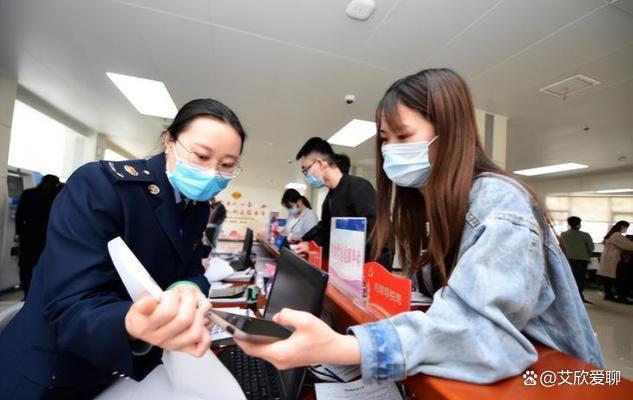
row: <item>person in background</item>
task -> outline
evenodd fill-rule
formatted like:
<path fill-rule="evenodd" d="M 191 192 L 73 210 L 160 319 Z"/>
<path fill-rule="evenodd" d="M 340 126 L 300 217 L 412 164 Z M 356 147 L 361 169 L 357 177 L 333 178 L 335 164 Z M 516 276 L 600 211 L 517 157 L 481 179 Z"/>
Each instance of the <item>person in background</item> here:
<path fill-rule="evenodd" d="M 15 215 L 15 241 L 19 243 L 19 259 L 18 264 L 19 268 L 20 284 L 24 292 L 24 298 L 26 299 L 30 286 L 33 271 L 46 244 L 46 232 L 53 201 L 59 192 L 60 181 L 57 176 L 48 174 L 44 176 L 37 187 L 25 190 L 22 194 Z"/>
<path fill-rule="evenodd" d="M 349 174 L 351 166 L 351 162 L 350 157 L 345 154 L 335 154 L 335 162 L 339 169 L 343 174 Z"/>
<path fill-rule="evenodd" d="M 208 222 L 206 232 L 207 238 L 212 249 L 216 248 L 219 235 L 221 231 L 221 227 L 227 216 L 227 212 L 226 208 L 222 202 L 218 200 L 214 197 L 210 203 L 211 209 Z"/>
<path fill-rule="evenodd" d="M 591 304 L 584 296 L 584 290 L 587 267 L 591 256 L 594 250 L 594 244 L 590 235 L 586 232 L 581 231 L 581 220 L 578 216 L 573 216 L 568 218 L 569 229 L 562 233 L 561 237 L 563 241 L 566 254 L 568 258 L 579 292 L 584 303 Z"/>
<path fill-rule="evenodd" d="M 336 155 L 328 142 L 318 137 L 313 137 L 306 142 L 295 156 L 301 166 L 301 170 L 308 184 L 317 189 L 324 187 L 329 189 L 322 206 L 321 221 L 311 230 L 302 237 L 300 242 L 293 247 L 297 253 L 304 254 L 308 252 L 308 242 L 313 239 L 319 246 L 323 247 L 324 254 L 328 254 L 329 246 L 331 218 L 338 217 L 365 217 L 367 221 L 367 238 L 373 228 L 375 217 L 375 199 L 376 193 L 370 182 L 361 177 L 343 174 L 336 163 Z M 366 260 L 370 258 L 369 241 L 366 250 Z"/>
<path fill-rule="evenodd" d="M 622 273 L 618 274 L 618 265 L 620 264 L 623 251 L 633 251 L 633 242 L 624 236 L 630 225 L 627 221 L 621 220 L 616 223 L 608 232 L 603 241 L 604 246 L 604 250 L 600 259 L 600 267 L 597 275 L 603 276 L 604 282 L 605 300 L 614 301 L 625 304 L 633 304 L 633 301 L 626 298 L 626 283 Z M 616 294 L 614 297 L 612 289 L 615 283 L 616 289 Z"/>
<path fill-rule="evenodd" d="M 417 373 L 477 383 L 489 383 L 520 374 L 539 358 L 534 342 L 539 342 L 602 368 L 604 363 L 599 345 L 585 308 L 578 294 L 568 262 L 560 247 L 537 195 L 495 164 L 485 152 L 478 135 L 473 103 L 467 85 L 459 75 L 448 69 L 428 69 L 398 80 L 389 88 L 377 107 L 376 168 L 378 192 L 374 252 L 395 236 L 401 264 L 408 275 L 414 277 L 421 271 L 421 284 L 433 293 L 433 303 L 425 313 L 418 311 L 406 312 L 379 321 L 351 327 L 346 334 L 338 334 L 317 317 L 305 312 L 284 309 L 272 318 L 277 322 L 294 329 L 290 338 L 270 344 L 258 344 L 235 340 L 250 355 L 266 359 L 281 369 L 324 363 L 343 365 L 361 365 L 362 378 L 367 383 L 398 380 Z"/>
<path fill-rule="evenodd" d="M 287 189 L 282 196 L 281 203 L 288 211 L 289 216 L 285 228 L 287 238 L 290 243 L 298 243 L 304 235 L 317 225 L 319 221 L 316 213 L 312 210 L 311 205 L 307 198 L 302 195 L 295 189 Z"/>

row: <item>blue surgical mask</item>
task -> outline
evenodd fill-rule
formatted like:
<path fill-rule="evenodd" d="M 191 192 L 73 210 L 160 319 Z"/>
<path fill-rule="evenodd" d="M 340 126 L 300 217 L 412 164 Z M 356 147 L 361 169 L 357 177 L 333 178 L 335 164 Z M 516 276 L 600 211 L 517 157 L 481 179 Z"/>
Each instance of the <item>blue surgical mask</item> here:
<path fill-rule="evenodd" d="M 402 187 L 419 188 L 426 186 L 431 170 L 431 166 L 428 153 L 429 147 L 437 138 L 437 136 L 429 141 L 406 143 L 387 144 L 383 145 L 381 149 L 384 161 L 383 168 L 388 178 L 398 186 Z"/>
<path fill-rule="evenodd" d="M 208 201 L 226 188 L 231 179 L 219 176 L 216 171 L 197 166 L 179 158 L 174 145 L 174 153 L 176 160 L 176 165 L 171 173 L 167 172 L 168 177 L 173 186 L 189 199 L 197 201 Z"/>
<path fill-rule="evenodd" d="M 318 188 L 322 188 L 325 184 L 323 178 L 317 178 L 314 174 L 310 173 L 308 173 L 305 177 L 306 182 L 313 187 Z"/>
<path fill-rule="evenodd" d="M 296 205 L 288 210 L 289 214 L 293 216 L 298 214 L 299 213 L 299 209 Z"/>

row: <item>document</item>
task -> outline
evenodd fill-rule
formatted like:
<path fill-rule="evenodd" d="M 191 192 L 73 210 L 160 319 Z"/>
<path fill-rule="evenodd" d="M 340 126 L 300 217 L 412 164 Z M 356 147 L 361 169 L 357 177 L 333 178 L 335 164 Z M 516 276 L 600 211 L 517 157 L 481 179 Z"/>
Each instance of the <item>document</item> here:
<path fill-rule="evenodd" d="M 353 382 L 345 383 L 319 383 L 315 384 L 316 396 L 317 400 L 355 400 L 359 399 L 368 400 L 402 400 L 402 396 L 394 382 L 385 382 L 381 384 L 364 384 L 361 379 Z"/>
<path fill-rule="evenodd" d="M 229 277 L 235 272 L 228 262 L 219 257 L 212 255 L 209 264 L 208 268 L 204 274 L 208 281 L 211 283 L 223 280 Z"/>
<path fill-rule="evenodd" d="M 245 400 L 245 396 L 236 380 L 213 353 L 209 349 L 202 357 L 197 358 L 183 352 L 164 350 L 162 359 L 166 375 L 169 379 L 169 383 L 160 382 L 156 379 L 140 382 L 143 391 L 156 392 L 157 385 L 162 387 L 166 384 L 173 389 L 174 393 L 190 396 L 201 399 L 226 399 Z M 132 299 L 136 301 L 143 292 L 147 292 L 159 300 L 162 295 L 162 290 L 121 238 L 117 237 L 108 243 L 108 249 L 114 265 Z M 129 388 L 139 389 L 133 385 L 124 385 Z M 177 398 L 173 396 L 164 398 Z M 156 400 L 157 396 L 151 399 Z"/>
<path fill-rule="evenodd" d="M 145 291 L 159 300 L 163 292 L 162 290 L 122 239 L 120 236 L 108 242 L 108 251 L 115 267 L 133 301 L 138 300 Z"/>

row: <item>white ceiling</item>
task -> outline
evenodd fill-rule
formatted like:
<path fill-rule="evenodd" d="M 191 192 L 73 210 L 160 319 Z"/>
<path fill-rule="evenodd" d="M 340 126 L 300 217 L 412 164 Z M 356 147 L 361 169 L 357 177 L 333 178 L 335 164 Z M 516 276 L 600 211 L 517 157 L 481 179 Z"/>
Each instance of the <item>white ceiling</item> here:
<path fill-rule="evenodd" d="M 354 118 L 372 119 L 376 103 L 389 84 L 403 75 L 428 67 L 445 66 L 454 68 L 469 80 L 478 108 L 509 116 L 508 169 L 516 169 L 570 161 L 590 164 L 594 170 L 633 166 L 633 0 L 620 0 L 611 5 L 602 0 L 377 0 L 377 9 L 368 21 L 360 22 L 345 17 L 345 0 L 90 0 L 0 0 L 0 67 L 18 76 L 19 84 L 140 157 L 157 150 L 159 134 L 166 120 L 139 115 L 105 75 L 106 70 L 164 81 L 178 106 L 196 97 L 217 97 L 238 112 L 249 134 L 244 162 L 247 172 L 238 180 L 245 184 L 277 187 L 299 178 L 296 165 L 289 165 L 300 145 L 310 136 L 329 136 Z M 603 84 L 569 97 L 566 101 L 538 92 L 541 87 L 581 72 Z M 355 162 L 373 157 L 373 140 L 347 152 Z M 357 102 L 349 107 L 342 99 L 346 93 L 356 94 Z M 628 158 L 623 163 L 616 160 L 622 155 Z"/>

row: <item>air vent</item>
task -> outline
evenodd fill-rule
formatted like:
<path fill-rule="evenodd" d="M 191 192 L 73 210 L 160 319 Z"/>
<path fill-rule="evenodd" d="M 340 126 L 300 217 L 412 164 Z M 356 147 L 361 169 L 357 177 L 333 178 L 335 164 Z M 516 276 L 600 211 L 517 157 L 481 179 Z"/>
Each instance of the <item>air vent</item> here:
<path fill-rule="evenodd" d="M 582 75 L 577 75 L 552 84 L 538 90 L 544 92 L 559 98 L 566 99 L 570 95 L 576 93 L 593 86 L 600 84 L 600 82 Z"/>

